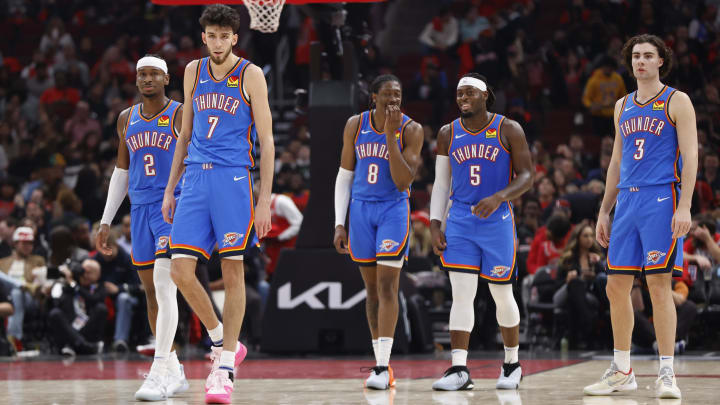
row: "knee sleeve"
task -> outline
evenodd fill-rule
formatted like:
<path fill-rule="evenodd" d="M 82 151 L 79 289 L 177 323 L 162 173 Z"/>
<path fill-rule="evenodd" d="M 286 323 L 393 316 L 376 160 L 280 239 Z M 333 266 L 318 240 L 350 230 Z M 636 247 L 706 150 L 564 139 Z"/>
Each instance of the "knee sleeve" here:
<path fill-rule="evenodd" d="M 378 260 L 377 264 L 380 265 L 396 268 L 402 268 L 402 267 L 404 263 L 404 258 L 401 258 L 401 259 L 389 261 L 390 260 Z"/>
<path fill-rule="evenodd" d="M 197 261 L 197 257 L 187 254 L 175 253 L 177 254 L 172 254 L 171 257 L 172 259 L 185 258 L 193 259 Z M 163 260 L 161 259 L 158 259 L 155 261 L 159 260 Z"/>
<path fill-rule="evenodd" d="M 478 276 L 474 274 L 455 272 L 449 272 L 449 276 L 452 290 L 453 299 L 450 313 L 449 328 L 451 330 L 471 332 L 474 325 L 474 300 L 477 290 Z"/>
<path fill-rule="evenodd" d="M 156 295 L 156 299 L 158 303 L 158 310 L 156 326 L 156 341 L 157 351 L 161 356 L 169 354 L 176 331 L 178 320 L 178 310 L 176 294 L 177 288 L 171 277 L 170 271 L 171 263 L 169 259 L 163 258 L 155 260 L 153 276 L 153 282 L 155 286 Z"/>
<path fill-rule="evenodd" d="M 520 320 L 519 308 L 514 298 L 511 284 L 489 284 L 489 288 L 497 309 L 496 312 L 496 316 L 499 326 L 507 328 L 515 327 L 519 324 Z"/>

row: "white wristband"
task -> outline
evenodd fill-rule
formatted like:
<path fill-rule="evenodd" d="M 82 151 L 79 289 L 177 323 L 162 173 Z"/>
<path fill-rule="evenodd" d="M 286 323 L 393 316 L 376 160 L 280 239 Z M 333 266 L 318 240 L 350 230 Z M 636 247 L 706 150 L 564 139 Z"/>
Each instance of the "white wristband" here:
<path fill-rule="evenodd" d="M 107 199 L 103 215 L 100 223 L 110 225 L 119 207 L 122 203 L 127 193 L 128 185 L 128 170 L 115 167 L 110 180 Z"/>
<path fill-rule="evenodd" d="M 444 219 L 449 198 L 450 192 L 451 172 L 449 156 L 441 155 L 437 155 L 436 158 L 435 179 L 431 195 L 430 210 L 430 219 L 438 220 L 442 222 Z"/>
<path fill-rule="evenodd" d="M 335 226 L 341 225 L 345 226 L 346 217 L 350 199 L 352 184 L 354 176 L 354 171 L 347 170 L 341 167 L 340 166 L 336 180 L 334 200 L 335 202 Z"/>

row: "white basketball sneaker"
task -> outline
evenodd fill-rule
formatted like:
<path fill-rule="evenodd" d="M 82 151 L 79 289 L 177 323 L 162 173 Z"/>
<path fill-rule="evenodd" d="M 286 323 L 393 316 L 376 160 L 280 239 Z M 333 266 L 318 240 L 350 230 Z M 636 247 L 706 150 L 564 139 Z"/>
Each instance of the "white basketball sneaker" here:
<path fill-rule="evenodd" d="M 442 378 L 435 381 L 432 386 L 432 390 L 445 391 L 450 391 L 469 390 L 473 389 L 474 384 L 470 377 L 468 368 L 465 366 L 453 366 L 446 370 Z"/>
<path fill-rule="evenodd" d="M 658 377 L 655 383 L 656 396 L 659 398 L 668 399 L 681 399 L 681 391 L 677 385 L 675 376 L 673 370 L 669 367 L 662 367 L 659 372 Z"/>
<path fill-rule="evenodd" d="M 589 385 L 584 388 L 584 395 L 607 395 L 613 392 L 620 391 L 619 392 L 637 390 L 637 383 L 632 369 L 631 368 L 627 374 L 619 371 L 616 364 L 613 361 L 610 368 L 606 370 L 599 382 Z"/>
<path fill-rule="evenodd" d="M 151 372 L 145 375 L 145 379 L 141 387 L 135 394 L 135 399 L 139 401 L 162 401 L 166 400 L 168 396 L 167 391 L 167 382 L 166 378 L 161 376 L 156 373 Z"/>
<path fill-rule="evenodd" d="M 522 379 L 522 370 L 519 361 L 515 363 L 503 363 L 501 368 L 501 372 L 496 385 L 496 389 L 504 389 L 513 390 L 518 389 L 519 383 Z"/>
<path fill-rule="evenodd" d="M 172 371 L 168 370 L 167 381 L 167 389 L 168 397 L 172 397 L 176 395 L 184 392 L 189 389 L 189 383 L 186 378 L 184 371 L 184 367 L 180 364 L 178 369 Z"/>
<path fill-rule="evenodd" d="M 377 367 L 373 367 L 370 375 L 365 382 L 365 387 L 377 390 L 388 390 L 391 386 L 391 381 L 392 377 L 389 367 L 375 366 Z"/>

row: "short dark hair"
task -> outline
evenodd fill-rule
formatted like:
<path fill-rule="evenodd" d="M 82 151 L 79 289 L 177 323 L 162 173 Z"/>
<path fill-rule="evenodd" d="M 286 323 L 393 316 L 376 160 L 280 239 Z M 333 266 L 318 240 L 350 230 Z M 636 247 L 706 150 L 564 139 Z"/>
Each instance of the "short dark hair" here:
<path fill-rule="evenodd" d="M 397 82 L 402 87 L 402 85 L 398 77 L 392 74 L 384 74 L 376 77 L 372 82 L 370 86 L 370 90 L 372 94 L 377 94 L 384 83 L 389 82 Z"/>
<path fill-rule="evenodd" d="M 624 45 L 622 49 L 622 56 L 623 62 L 629 73 L 633 76 L 632 61 L 632 50 L 635 45 L 643 43 L 648 43 L 654 46 L 657 50 L 659 57 L 663 59 L 663 64 L 659 69 L 659 75 L 661 79 L 668 75 L 672 68 L 673 62 L 673 51 L 664 43 L 662 39 L 657 36 L 649 34 L 641 34 L 630 38 Z"/>
<path fill-rule="evenodd" d="M 214 25 L 222 27 L 230 27 L 234 33 L 237 33 L 240 26 L 240 17 L 238 12 L 233 8 L 223 4 L 214 4 L 205 8 L 199 20 L 199 22 L 205 31 L 207 26 Z"/>
<path fill-rule="evenodd" d="M 488 97 L 486 101 L 486 108 L 491 108 L 495 101 L 495 96 L 493 91 L 486 77 L 477 73 L 472 72 L 464 74 L 463 77 L 470 77 L 475 78 L 481 80 L 486 83 L 487 87 Z"/>

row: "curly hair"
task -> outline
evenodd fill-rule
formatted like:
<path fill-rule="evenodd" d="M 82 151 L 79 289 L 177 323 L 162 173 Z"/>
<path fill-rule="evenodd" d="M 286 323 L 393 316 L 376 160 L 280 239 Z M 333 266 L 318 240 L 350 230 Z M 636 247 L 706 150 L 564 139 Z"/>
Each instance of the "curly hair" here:
<path fill-rule="evenodd" d="M 660 79 L 666 77 L 671 71 L 673 64 L 673 51 L 664 43 L 662 39 L 657 36 L 649 34 L 641 34 L 630 38 L 624 45 L 622 49 L 622 59 L 625 66 L 630 74 L 633 75 L 632 60 L 632 50 L 635 45 L 644 43 L 648 43 L 654 46 L 657 50 L 659 57 L 663 59 L 663 63 L 659 70 Z"/>
<path fill-rule="evenodd" d="M 205 31 L 207 26 L 214 25 L 221 27 L 228 27 L 232 28 L 233 33 L 237 33 L 240 26 L 240 18 L 239 14 L 235 9 L 223 4 L 214 4 L 206 7 L 199 19 L 199 22 Z"/>

